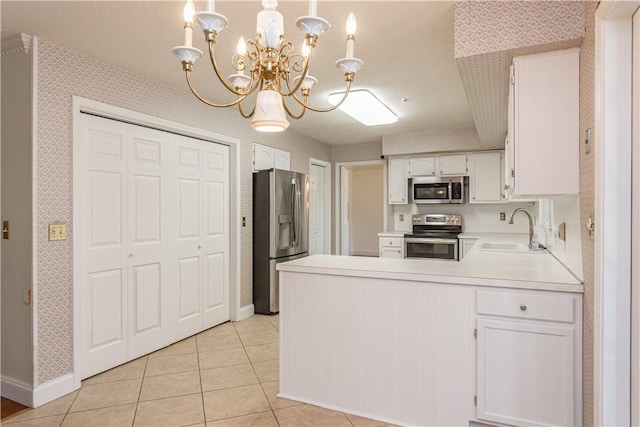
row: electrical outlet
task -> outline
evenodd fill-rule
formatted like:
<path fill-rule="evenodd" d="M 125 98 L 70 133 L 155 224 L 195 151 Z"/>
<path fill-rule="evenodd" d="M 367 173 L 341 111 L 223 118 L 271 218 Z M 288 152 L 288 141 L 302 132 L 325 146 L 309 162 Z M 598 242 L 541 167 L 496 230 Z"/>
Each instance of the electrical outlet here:
<path fill-rule="evenodd" d="M 501 221 L 505 221 L 506 219 L 506 213 L 504 212 L 500 212 L 499 216 L 500 220 Z"/>
<path fill-rule="evenodd" d="M 49 241 L 59 241 L 67 239 L 66 224 L 62 223 L 57 223 L 53 224 L 49 224 Z"/>
<path fill-rule="evenodd" d="M 404 216 L 403 214 L 399 214 L 399 222 L 403 222 L 404 220 Z"/>

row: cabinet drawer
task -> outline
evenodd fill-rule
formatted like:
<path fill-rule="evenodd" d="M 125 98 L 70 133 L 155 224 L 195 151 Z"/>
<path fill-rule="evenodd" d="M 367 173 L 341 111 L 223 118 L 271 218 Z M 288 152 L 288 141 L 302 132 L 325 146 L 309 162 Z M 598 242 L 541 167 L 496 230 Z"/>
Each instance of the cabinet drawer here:
<path fill-rule="evenodd" d="M 403 238 L 401 237 L 382 237 L 379 242 L 381 247 L 402 247 L 403 243 Z"/>
<path fill-rule="evenodd" d="M 553 321 L 570 323 L 574 322 L 575 314 L 574 299 L 570 296 L 527 293 L 488 291 L 479 290 L 477 293 L 477 314 L 520 318 Z"/>

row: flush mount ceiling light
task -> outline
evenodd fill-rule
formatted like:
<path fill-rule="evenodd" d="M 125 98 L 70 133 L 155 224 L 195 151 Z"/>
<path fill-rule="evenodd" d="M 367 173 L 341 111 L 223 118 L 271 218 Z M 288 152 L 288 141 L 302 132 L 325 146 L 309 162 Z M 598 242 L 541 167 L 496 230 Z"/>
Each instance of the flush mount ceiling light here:
<path fill-rule="evenodd" d="M 395 123 L 398 119 L 396 115 L 384 104 L 369 91 L 364 89 L 352 90 L 348 99 L 341 101 L 346 92 L 333 93 L 329 95 L 329 102 L 355 119 L 368 126 L 374 126 Z"/>
<path fill-rule="evenodd" d="M 264 9 L 257 14 L 257 36 L 247 41 L 242 37 L 237 42 L 237 52 L 230 60 L 236 72 L 224 79 L 216 61 L 214 48 L 218 35 L 229 23 L 226 17 L 214 11 L 214 0 L 207 0 L 207 10 L 196 13 L 193 1 L 188 0 L 184 9 L 184 45 L 171 49 L 182 63 L 189 88 L 198 99 L 208 105 L 216 107 L 229 107 L 237 105 L 241 115 L 246 118 L 251 118 L 251 126 L 256 130 L 268 132 L 284 131 L 289 125 L 287 115 L 293 119 L 300 119 L 307 109 L 318 112 L 327 112 L 335 110 L 347 99 L 356 73 L 364 66 L 364 62 L 354 57 L 356 21 L 352 12 L 347 19 L 346 57 L 338 60 L 335 65 L 343 71 L 346 88 L 340 100 L 331 107 L 322 109 L 311 107 L 308 103 L 309 93 L 318 80 L 308 74 L 311 58 L 319 36 L 330 28 L 330 24 L 324 19 L 317 17 L 317 0 L 309 0 L 309 16 L 298 17 L 296 24 L 304 34 L 304 41 L 300 52 L 296 53 L 293 43 L 285 40 L 282 15 L 276 9 L 278 0 L 261 0 Z M 192 83 L 191 76 L 194 62 L 202 55 L 202 51 L 192 46 L 193 29 L 192 25 L 194 15 L 203 31 L 212 66 L 218 80 L 236 99 L 226 103 L 217 103 L 206 99 L 197 92 Z M 250 113 L 245 112 L 242 102 L 257 90 L 256 104 Z M 292 99 L 302 107 L 298 113 L 293 113 L 285 103 L 286 98 Z"/>

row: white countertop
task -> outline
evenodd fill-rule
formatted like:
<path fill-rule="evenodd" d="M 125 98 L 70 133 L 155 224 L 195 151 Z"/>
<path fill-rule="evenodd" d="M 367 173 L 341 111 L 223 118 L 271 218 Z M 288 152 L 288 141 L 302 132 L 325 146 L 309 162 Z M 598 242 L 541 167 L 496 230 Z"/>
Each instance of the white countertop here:
<path fill-rule="evenodd" d="M 315 255 L 283 263 L 277 264 L 277 270 L 284 271 L 404 280 L 484 286 L 571 292 L 583 293 L 583 283 L 573 276 L 567 269 L 548 253 L 531 254 L 478 252 L 473 250 L 460 262 L 429 259 L 404 259 L 326 255 Z"/>
<path fill-rule="evenodd" d="M 380 232 L 378 233 L 378 237 L 402 237 L 408 232 L 404 231 L 386 231 L 384 232 Z"/>

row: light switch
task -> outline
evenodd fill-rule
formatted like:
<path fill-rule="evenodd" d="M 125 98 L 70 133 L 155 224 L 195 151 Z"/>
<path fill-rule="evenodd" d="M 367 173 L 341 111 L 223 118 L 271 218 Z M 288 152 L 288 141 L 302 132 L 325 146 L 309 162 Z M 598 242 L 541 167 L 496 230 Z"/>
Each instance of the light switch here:
<path fill-rule="evenodd" d="M 399 221 L 402 222 L 404 221 L 404 216 L 403 214 L 399 214 Z"/>
<path fill-rule="evenodd" d="M 62 223 L 57 223 L 53 224 L 49 224 L 49 241 L 55 241 L 66 240 L 67 238 L 66 224 Z"/>

